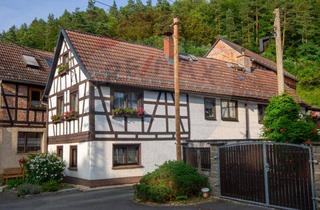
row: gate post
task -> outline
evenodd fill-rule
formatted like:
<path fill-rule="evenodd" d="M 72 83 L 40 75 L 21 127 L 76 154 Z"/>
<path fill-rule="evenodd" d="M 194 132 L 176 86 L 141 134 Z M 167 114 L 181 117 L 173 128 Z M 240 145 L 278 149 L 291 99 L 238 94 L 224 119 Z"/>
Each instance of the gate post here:
<path fill-rule="evenodd" d="M 315 188 L 314 186 L 315 192 L 316 202 L 318 207 L 320 207 L 320 144 L 318 143 L 312 143 L 312 149 L 313 159 L 314 177 L 314 182 Z"/>
<path fill-rule="evenodd" d="M 211 168 L 209 179 L 210 184 L 212 191 L 213 192 L 211 192 L 214 197 L 220 197 L 221 193 L 220 186 L 220 175 L 219 156 L 219 146 L 224 145 L 222 144 L 217 144 L 214 143 L 209 146 L 211 146 L 210 150 Z"/>

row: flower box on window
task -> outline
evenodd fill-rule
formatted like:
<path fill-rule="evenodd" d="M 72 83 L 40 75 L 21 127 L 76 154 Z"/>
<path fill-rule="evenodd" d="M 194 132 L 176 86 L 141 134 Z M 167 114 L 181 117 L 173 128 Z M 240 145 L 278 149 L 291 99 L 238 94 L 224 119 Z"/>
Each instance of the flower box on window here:
<path fill-rule="evenodd" d="M 38 110 L 46 110 L 46 106 L 42 104 L 31 104 L 31 109 Z"/>
<path fill-rule="evenodd" d="M 144 111 L 143 107 L 138 107 L 137 109 L 129 108 L 116 108 L 112 110 L 112 115 L 115 117 L 143 117 L 144 115 Z"/>
<path fill-rule="evenodd" d="M 78 112 L 74 111 L 70 110 L 72 111 L 65 112 L 64 115 L 64 119 L 67 121 L 75 120 L 78 119 Z"/>
<path fill-rule="evenodd" d="M 62 121 L 63 119 L 63 117 L 59 115 L 53 115 L 52 117 L 51 115 L 51 119 L 54 123 L 58 123 Z"/>
<path fill-rule="evenodd" d="M 66 62 L 66 64 L 61 64 L 58 68 L 58 74 L 61 75 L 66 74 L 69 68 L 69 66 Z"/>

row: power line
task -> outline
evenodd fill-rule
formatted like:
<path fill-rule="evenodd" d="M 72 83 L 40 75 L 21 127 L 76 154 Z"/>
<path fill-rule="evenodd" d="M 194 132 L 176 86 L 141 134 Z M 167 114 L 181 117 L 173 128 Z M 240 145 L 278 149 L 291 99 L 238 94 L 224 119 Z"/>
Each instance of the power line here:
<path fill-rule="evenodd" d="M 93 0 L 93 3 L 98 3 L 104 5 L 104 6 L 113 7 L 113 6 L 105 3 L 97 0 Z"/>

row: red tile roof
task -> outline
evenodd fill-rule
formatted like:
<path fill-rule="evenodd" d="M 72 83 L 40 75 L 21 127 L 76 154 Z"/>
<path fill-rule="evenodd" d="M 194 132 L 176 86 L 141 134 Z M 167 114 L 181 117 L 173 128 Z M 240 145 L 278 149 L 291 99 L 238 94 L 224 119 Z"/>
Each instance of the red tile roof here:
<path fill-rule="evenodd" d="M 165 58 L 162 50 L 149 47 L 120 41 L 109 38 L 92 35 L 71 31 L 65 31 L 78 55 L 88 72 L 91 80 L 120 84 L 138 86 L 157 89 L 168 89 L 172 90 L 174 86 L 173 79 L 173 65 L 168 63 Z M 250 73 L 244 73 L 228 66 L 226 62 L 214 59 L 204 58 L 198 58 L 198 61 L 191 61 L 181 60 L 180 65 L 180 87 L 182 92 L 193 92 L 251 98 L 266 100 L 277 94 L 277 82 L 276 73 L 272 71 L 257 69 Z M 288 92 L 296 97 L 295 90 L 287 86 Z"/>
<path fill-rule="evenodd" d="M 44 86 L 47 82 L 47 80 L 50 70 L 48 63 L 48 61 L 52 62 L 52 53 L 42 51 L 24 47 L 20 46 L 10 43 L 4 42 L 0 42 L 0 80 L 13 81 L 28 83 L 32 83 Z M 39 64 L 39 68 L 32 68 L 27 66 L 23 59 L 23 55 L 30 56 L 35 58 Z"/>

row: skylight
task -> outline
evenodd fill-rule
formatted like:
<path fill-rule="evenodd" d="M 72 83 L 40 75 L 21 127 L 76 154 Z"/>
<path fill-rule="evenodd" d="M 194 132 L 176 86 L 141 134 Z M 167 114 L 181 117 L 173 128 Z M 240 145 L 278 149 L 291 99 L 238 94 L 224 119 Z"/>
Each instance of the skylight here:
<path fill-rule="evenodd" d="M 26 65 L 27 66 L 35 68 L 38 68 L 39 66 L 39 64 L 35 58 L 36 57 L 31 56 L 23 55 L 23 59 Z"/>

